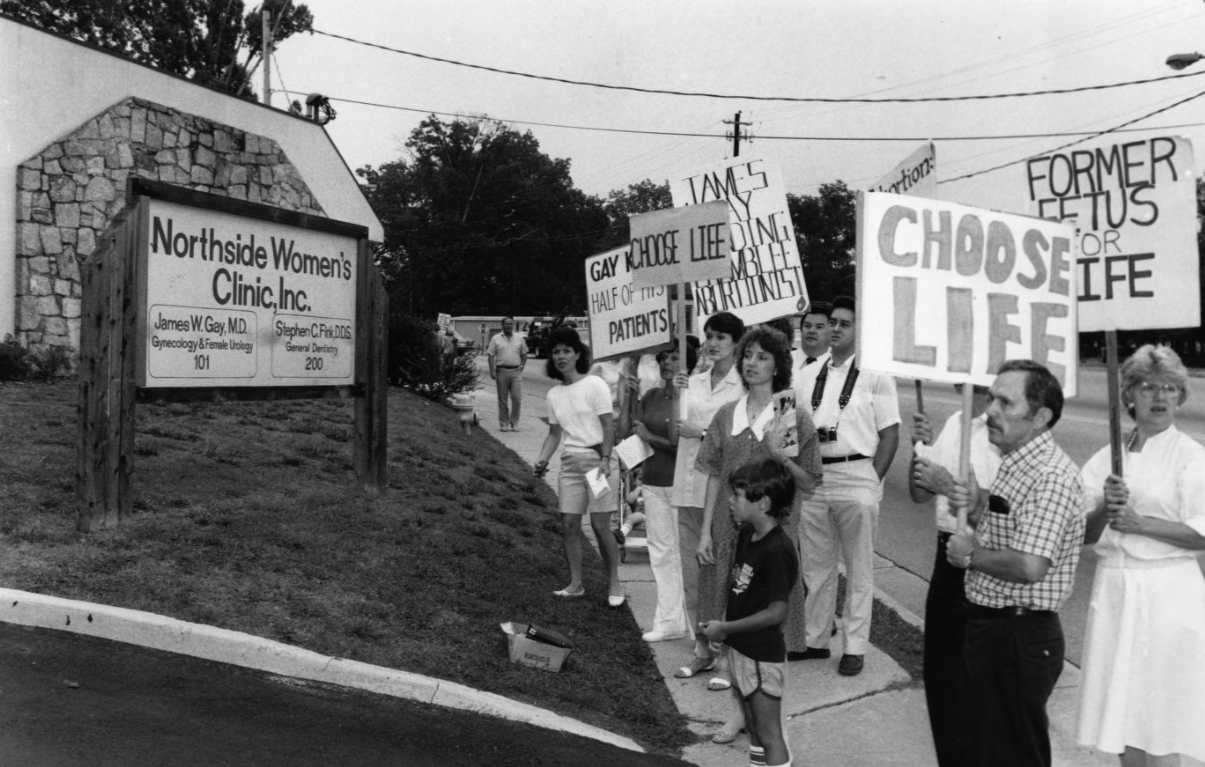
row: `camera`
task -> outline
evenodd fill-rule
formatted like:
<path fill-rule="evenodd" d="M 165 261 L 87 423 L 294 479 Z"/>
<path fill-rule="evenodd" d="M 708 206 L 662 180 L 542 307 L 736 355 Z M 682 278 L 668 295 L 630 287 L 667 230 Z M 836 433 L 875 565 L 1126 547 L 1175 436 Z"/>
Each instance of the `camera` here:
<path fill-rule="evenodd" d="M 835 442 L 837 439 L 837 427 L 834 426 L 830 427 L 817 427 L 818 441 L 821 443 Z"/>

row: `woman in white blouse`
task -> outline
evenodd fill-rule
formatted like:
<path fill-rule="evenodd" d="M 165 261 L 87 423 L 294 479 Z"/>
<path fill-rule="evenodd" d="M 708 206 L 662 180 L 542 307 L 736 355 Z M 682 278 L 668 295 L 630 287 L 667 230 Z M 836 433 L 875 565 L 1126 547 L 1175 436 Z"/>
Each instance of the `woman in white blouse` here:
<path fill-rule="evenodd" d="M 708 318 L 704 326 L 705 338 L 701 351 L 711 365 L 707 370 L 688 377 L 684 374 L 675 375 L 674 386 L 685 390 L 688 416 L 677 423 L 679 439 L 672 502 L 678 509 L 679 541 L 686 606 L 691 626 L 697 626 L 698 567 L 697 550 L 702 529 L 708 476 L 697 470 L 695 464 L 705 431 L 719 407 L 744 397 L 745 389 L 736 366 L 735 350 L 745 330 L 744 323 L 732 313 L 722 312 Z M 714 669 L 716 660 L 706 637 L 696 631 L 693 661 L 675 672 L 675 677 L 686 678 Z M 727 689 L 722 680 L 715 683 L 717 689 Z"/>
<path fill-rule="evenodd" d="M 1089 609 L 1076 741 L 1119 757 L 1122 767 L 1181 764 L 1178 754 L 1205 761 L 1205 580 L 1195 555 L 1205 549 L 1205 447 L 1177 430 L 1174 419 L 1188 396 L 1188 374 L 1176 353 L 1167 347 L 1145 345 L 1121 365 L 1122 398 L 1136 426 L 1126 439 L 1123 477 L 1111 473 L 1111 449 L 1107 446 L 1090 459 L 1083 470 L 1088 516 L 1088 543 L 1097 538 L 1098 565 Z"/>

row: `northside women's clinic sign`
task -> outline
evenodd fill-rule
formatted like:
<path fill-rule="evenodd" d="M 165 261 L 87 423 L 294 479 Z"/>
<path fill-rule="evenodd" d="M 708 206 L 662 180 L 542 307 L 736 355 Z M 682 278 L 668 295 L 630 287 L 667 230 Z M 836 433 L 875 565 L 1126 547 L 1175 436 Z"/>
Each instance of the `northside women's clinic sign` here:
<path fill-rule="evenodd" d="M 144 252 L 140 253 L 145 275 L 139 342 L 144 355 L 139 384 L 148 387 L 200 387 L 333 386 L 354 384 L 358 241 L 352 237 L 149 198 Z"/>
<path fill-rule="evenodd" d="M 1075 395 L 1077 366 L 1075 236 L 1072 225 L 936 201 L 882 193 L 858 194 L 858 363 L 866 368 L 892 375 L 935 381 L 989 385 L 1005 360 L 1029 358 L 1046 365 L 1062 383 L 1066 396 Z"/>

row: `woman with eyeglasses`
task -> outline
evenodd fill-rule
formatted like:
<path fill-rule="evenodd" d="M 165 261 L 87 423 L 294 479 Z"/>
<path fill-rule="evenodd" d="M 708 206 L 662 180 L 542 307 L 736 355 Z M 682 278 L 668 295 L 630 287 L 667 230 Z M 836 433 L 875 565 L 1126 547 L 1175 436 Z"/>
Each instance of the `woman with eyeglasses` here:
<path fill-rule="evenodd" d="M 1205 580 L 1195 555 L 1205 549 L 1205 447 L 1177 430 L 1174 420 L 1187 397 L 1188 372 L 1175 352 L 1165 346 L 1144 345 L 1120 366 L 1122 400 L 1136 425 L 1125 440 L 1123 477 L 1111 473 L 1111 451 L 1107 445 L 1082 468 L 1088 515 L 1087 543 L 1096 542 L 1097 566 L 1085 638 L 1077 742 L 1119 756 L 1122 767 L 1180 764 L 1179 754 L 1205 761 Z"/>

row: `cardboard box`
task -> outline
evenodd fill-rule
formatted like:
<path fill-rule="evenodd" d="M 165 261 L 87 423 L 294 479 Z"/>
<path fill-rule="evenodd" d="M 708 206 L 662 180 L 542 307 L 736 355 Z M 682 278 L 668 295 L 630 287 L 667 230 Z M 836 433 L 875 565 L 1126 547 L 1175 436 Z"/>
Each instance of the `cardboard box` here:
<path fill-rule="evenodd" d="M 500 625 L 507 636 L 510 662 L 552 672 L 559 672 L 564 661 L 571 651 L 572 647 L 560 647 L 528 636 L 529 625 L 521 623 L 507 622 Z"/>

